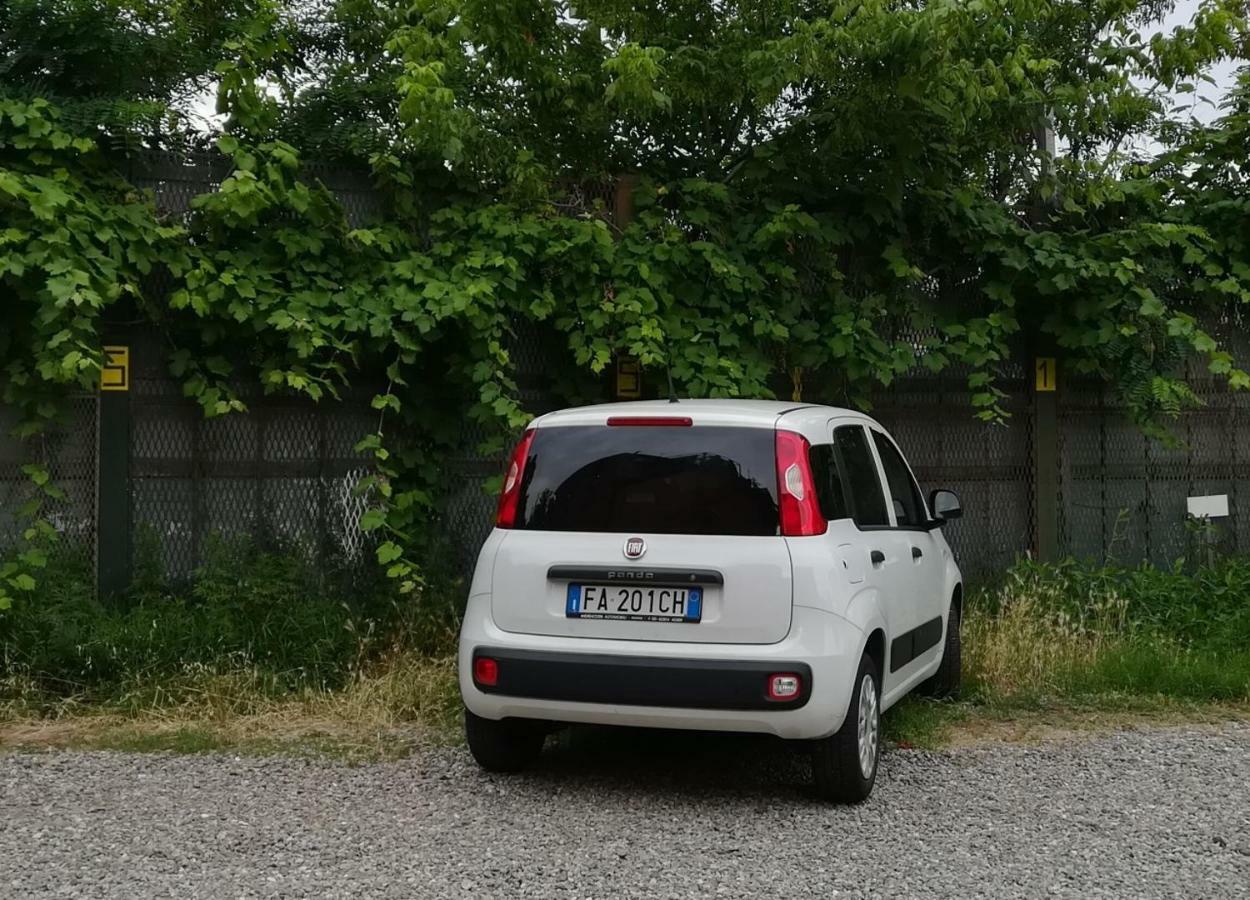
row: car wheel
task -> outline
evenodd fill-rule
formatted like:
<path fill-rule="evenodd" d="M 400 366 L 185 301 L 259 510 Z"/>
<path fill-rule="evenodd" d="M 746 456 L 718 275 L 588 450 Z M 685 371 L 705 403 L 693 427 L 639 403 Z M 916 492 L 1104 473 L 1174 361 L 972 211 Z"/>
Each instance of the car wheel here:
<path fill-rule="evenodd" d="M 841 728 L 831 736 L 815 742 L 812 755 L 813 778 L 817 794 L 827 800 L 842 803 L 859 803 L 870 795 L 874 785 L 880 756 L 881 732 L 879 670 L 874 660 L 866 652 L 860 662 L 849 708 Z"/>
<path fill-rule="evenodd" d="M 958 696 L 961 685 L 961 611 L 958 604 L 952 603 L 948 616 L 946 635 L 941 663 L 937 671 L 921 685 L 920 692 L 928 696 L 939 698 L 954 698 Z"/>
<path fill-rule="evenodd" d="M 536 761 L 542 750 L 546 734 L 543 723 L 517 719 L 491 720 L 480 717 L 465 709 L 465 733 L 470 752 L 479 766 L 488 771 L 508 773 L 521 771 Z"/>

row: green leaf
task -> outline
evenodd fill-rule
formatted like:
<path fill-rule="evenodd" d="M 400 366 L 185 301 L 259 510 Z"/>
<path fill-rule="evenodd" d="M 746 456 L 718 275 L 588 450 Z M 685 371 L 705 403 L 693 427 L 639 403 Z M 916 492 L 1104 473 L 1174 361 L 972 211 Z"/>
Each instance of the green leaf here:
<path fill-rule="evenodd" d="M 20 573 L 9 580 L 12 586 L 18 590 L 26 592 L 30 592 L 36 589 L 37 583 L 33 577 L 26 573 Z"/>
<path fill-rule="evenodd" d="M 384 543 L 377 548 L 377 558 L 379 563 L 385 565 L 389 564 L 400 558 L 403 554 L 402 548 L 393 542 L 388 541 Z"/>

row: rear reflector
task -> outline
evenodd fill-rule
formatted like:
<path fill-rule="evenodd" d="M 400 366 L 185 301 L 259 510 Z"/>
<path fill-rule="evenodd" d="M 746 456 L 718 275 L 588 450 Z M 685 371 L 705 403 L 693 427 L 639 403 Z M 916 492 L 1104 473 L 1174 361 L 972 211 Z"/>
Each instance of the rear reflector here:
<path fill-rule="evenodd" d="M 779 500 L 779 520 L 781 534 L 787 536 L 808 536 L 824 534 L 827 528 L 827 523 L 820 510 L 809 458 L 810 443 L 802 436 L 793 432 L 778 430 L 776 434 L 776 460 Z"/>
<path fill-rule="evenodd" d="M 613 416 L 607 419 L 607 426 L 667 426 L 688 427 L 693 425 L 692 419 L 688 417 L 662 417 L 658 416 L 644 417 Z"/>
<path fill-rule="evenodd" d="M 495 659 L 488 657 L 478 657 L 473 660 L 473 679 L 476 684 L 487 687 L 496 687 L 498 680 L 498 664 Z"/>
<path fill-rule="evenodd" d="M 802 689 L 802 680 L 799 675 L 792 673 L 771 674 L 768 678 L 767 698 L 771 701 L 789 701 L 799 696 Z"/>
<path fill-rule="evenodd" d="M 521 488 L 529 453 L 529 449 L 536 431 L 529 429 L 513 451 L 501 490 L 497 512 L 496 527 L 509 528 L 514 527 Z"/>

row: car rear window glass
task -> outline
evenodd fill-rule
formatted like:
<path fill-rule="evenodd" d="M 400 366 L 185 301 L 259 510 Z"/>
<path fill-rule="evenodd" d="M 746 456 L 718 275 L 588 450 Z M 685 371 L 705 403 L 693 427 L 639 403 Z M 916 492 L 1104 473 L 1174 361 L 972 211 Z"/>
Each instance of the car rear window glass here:
<path fill-rule="evenodd" d="M 778 528 L 774 433 L 771 429 L 730 427 L 610 426 L 555 426 L 538 429 L 531 445 L 518 502 L 516 528 L 576 532 L 633 532 L 741 535 L 776 535 Z"/>
<path fill-rule="evenodd" d="M 903 526 L 922 526 L 927 518 L 920 492 L 908 469 L 902 456 L 891 440 L 881 433 L 874 431 L 873 436 L 885 472 L 898 525 Z"/>
<path fill-rule="evenodd" d="M 810 447 L 809 458 L 815 482 L 816 492 L 822 515 L 829 521 L 851 518 L 851 514 L 836 461 L 835 451 L 832 444 L 817 444 Z"/>
<path fill-rule="evenodd" d="M 835 444 L 839 453 L 853 505 L 853 518 L 858 526 L 889 526 L 889 519 L 877 467 L 864 430 L 861 426 L 841 426 L 834 431 Z"/>

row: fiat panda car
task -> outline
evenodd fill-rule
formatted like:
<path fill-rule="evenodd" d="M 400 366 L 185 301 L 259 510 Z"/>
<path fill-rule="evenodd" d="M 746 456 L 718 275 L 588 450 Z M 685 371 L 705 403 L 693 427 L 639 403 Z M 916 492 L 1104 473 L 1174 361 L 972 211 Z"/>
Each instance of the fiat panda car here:
<path fill-rule="evenodd" d="M 554 412 L 534 420 L 512 455 L 499 499 L 496 525 L 480 552 L 459 640 L 459 673 L 468 745 L 480 766 L 493 771 L 518 771 L 539 756 L 546 734 L 565 723 L 586 723 L 772 734 L 810 747 L 815 788 L 827 799 L 855 803 L 870 795 L 878 769 L 882 713 L 914 688 L 947 695 L 959 687 L 961 575 L 940 527 L 962 513 L 956 496 L 937 490 L 926 501 L 897 444 L 875 420 L 854 411 L 802 403 L 708 400 L 609 404 Z"/>

